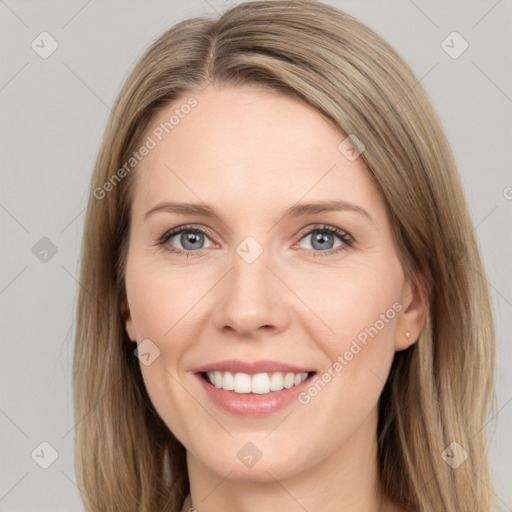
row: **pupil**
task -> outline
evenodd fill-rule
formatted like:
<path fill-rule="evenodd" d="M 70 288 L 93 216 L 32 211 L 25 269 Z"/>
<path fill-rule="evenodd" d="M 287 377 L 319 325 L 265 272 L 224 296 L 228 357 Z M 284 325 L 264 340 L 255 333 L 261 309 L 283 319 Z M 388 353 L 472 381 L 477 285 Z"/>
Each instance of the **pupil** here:
<path fill-rule="evenodd" d="M 333 236 L 332 235 L 325 233 L 319 233 L 314 237 L 314 241 L 320 245 L 321 247 L 319 248 L 325 248 L 329 241 L 328 238 L 329 237 Z"/>
<path fill-rule="evenodd" d="M 183 246 L 186 248 L 194 248 L 193 245 L 198 245 L 199 242 L 200 244 L 200 235 L 196 233 L 189 233 L 185 235 L 182 236 L 184 237 Z"/>

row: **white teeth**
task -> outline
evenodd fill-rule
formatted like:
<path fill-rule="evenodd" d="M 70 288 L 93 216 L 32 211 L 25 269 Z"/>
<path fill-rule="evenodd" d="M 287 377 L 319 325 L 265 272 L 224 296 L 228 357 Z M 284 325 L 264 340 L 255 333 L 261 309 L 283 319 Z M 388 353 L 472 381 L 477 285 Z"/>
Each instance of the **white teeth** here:
<path fill-rule="evenodd" d="M 253 375 L 252 379 L 251 388 L 252 393 L 263 394 L 269 393 L 270 389 L 270 379 L 267 373 L 263 373 Z"/>
<path fill-rule="evenodd" d="M 287 373 L 284 379 L 284 387 L 288 389 L 292 387 L 293 388 L 295 375 L 292 373 Z"/>
<path fill-rule="evenodd" d="M 228 390 L 234 390 L 234 378 L 232 374 L 228 372 L 225 372 L 222 382 L 222 385 L 223 389 Z"/>
<path fill-rule="evenodd" d="M 275 373 L 271 376 L 270 381 L 270 390 L 273 391 L 278 391 L 283 389 L 283 374 L 281 373 Z"/>
<path fill-rule="evenodd" d="M 227 372 L 213 371 L 215 372 L 207 372 L 207 377 L 209 382 L 216 387 L 242 394 L 254 393 L 257 394 L 266 394 L 272 391 L 279 391 L 284 388 L 288 389 L 305 381 L 309 372 L 299 373 L 301 374 L 276 372 L 272 374 L 266 373 L 260 373 L 252 375 L 239 372 L 234 374 Z"/>
<path fill-rule="evenodd" d="M 236 373 L 234 377 L 234 391 L 238 393 L 251 393 L 251 376 L 247 374 L 241 373 Z"/>

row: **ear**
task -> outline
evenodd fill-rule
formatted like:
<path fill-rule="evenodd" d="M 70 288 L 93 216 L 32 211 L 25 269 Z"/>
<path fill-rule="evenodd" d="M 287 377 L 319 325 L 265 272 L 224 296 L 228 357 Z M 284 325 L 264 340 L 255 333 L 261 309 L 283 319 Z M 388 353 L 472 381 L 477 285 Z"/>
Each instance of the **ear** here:
<path fill-rule="evenodd" d="M 425 324 L 429 307 L 429 293 L 427 283 L 423 276 L 415 275 L 411 278 L 407 278 L 404 284 L 401 300 L 402 308 L 397 323 L 397 330 L 395 336 L 395 350 L 400 351 L 409 348 L 412 344 L 416 342 Z M 411 336 L 407 336 L 407 331 Z"/>
<path fill-rule="evenodd" d="M 120 307 L 121 313 L 127 334 L 131 341 L 136 341 L 137 337 L 135 331 L 128 303 L 126 296 L 121 300 Z"/>

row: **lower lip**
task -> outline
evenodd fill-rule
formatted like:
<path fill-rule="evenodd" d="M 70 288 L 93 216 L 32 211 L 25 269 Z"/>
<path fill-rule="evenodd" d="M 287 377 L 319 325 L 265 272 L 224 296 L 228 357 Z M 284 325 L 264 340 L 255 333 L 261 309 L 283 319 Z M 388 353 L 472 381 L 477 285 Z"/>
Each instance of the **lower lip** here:
<path fill-rule="evenodd" d="M 280 391 L 272 391 L 266 394 L 243 394 L 218 388 L 208 383 L 201 374 L 195 374 L 206 393 L 212 402 L 224 410 L 232 414 L 257 417 L 268 415 L 283 409 L 291 404 L 297 397 L 310 383 L 313 373 L 302 383 L 288 389 L 284 388 Z"/>

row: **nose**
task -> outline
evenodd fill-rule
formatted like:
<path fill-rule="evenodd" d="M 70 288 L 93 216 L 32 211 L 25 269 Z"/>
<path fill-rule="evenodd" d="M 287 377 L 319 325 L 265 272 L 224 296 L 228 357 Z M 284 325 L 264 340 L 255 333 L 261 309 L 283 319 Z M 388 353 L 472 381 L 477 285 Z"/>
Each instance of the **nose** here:
<path fill-rule="evenodd" d="M 289 310 L 286 306 L 286 288 L 278 277 L 276 271 L 268 266 L 267 254 L 265 250 L 254 262 L 248 262 L 237 254 L 234 255 L 232 268 L 219 285 L 216 304 L 212 319 L 217 328 L 224 331 L 231 331 L 244 338 L 258 337 L 265 333 L 276 334 L 285 330 L 289 322 Z"/>

